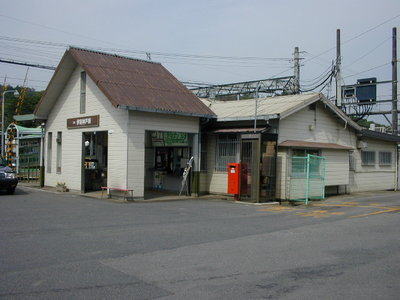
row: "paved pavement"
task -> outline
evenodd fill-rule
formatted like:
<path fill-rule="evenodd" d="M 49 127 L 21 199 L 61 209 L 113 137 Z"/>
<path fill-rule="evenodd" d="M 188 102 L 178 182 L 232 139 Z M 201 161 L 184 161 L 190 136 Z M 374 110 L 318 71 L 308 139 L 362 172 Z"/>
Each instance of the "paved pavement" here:
<path fill-rule="evenodd" d="M 0 194 L 0 299 L 261 299 L 397 299 L 400 292 L 400 192 L 367 193 L 351 196 L 331 197 L 325 201 L 315 202 L 308 206 L 252 205 L 212 199 L 156 202 L 150 203 L 120 203 L 68 193 L 58 193 L 19 186 L 15 195 Z"/>

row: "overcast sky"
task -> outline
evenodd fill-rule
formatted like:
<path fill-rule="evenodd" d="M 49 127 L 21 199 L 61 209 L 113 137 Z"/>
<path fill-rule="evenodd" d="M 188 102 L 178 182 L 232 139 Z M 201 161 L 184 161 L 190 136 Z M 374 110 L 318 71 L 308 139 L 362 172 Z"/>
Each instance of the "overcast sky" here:
<path fill-rule="evenodd" d="M 303 86 L 311 84 L 328 70 L 335 57 L 336 29 L 341 29 L 344 84 L 354 84 L 357 78 L 376 77 L 380 80 L 391 80 L 391 44 L 392 28 L 400 24 L 400 0 L 337 0 L 333 1 L 319 0 L 248 0 L 204 0 L 200 1 L 182 0 L 115 0 L 111 1 L 95 0 L 18 0 L 8 1 L 0 0 L 0 58 L 49 65 L 57 65 L 68 44 L 89 48 L 118 49 L 131 50 L 123 55 L 146 59 L 144 52 L 150 52 L 152 60 L 160 62 L 180 80 L 210 83 L 224 83 L 262 79 L 293 74 L 291 58 L 296 45 L 300 48 L 302 60 L 301 77 Z M 9 85 L 22 84 L 27 68 L 19 66 L 0 63 L 0 81 L 7 75 Z M 44 89 L 53 72 L 30 68 L 28 75 L 28 86 Z M 390 87 L 380 89 L 380 95 L 390 94 Z"/>

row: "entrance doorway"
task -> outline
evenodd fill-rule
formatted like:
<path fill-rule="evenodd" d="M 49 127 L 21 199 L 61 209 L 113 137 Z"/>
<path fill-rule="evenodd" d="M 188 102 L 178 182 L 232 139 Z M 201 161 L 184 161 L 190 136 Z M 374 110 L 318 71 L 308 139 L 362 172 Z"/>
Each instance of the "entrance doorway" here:
<path fill-rule="evenodd" d="M 192 154 L 192 141 L 193 137 L 191 133 L 151 131 L 146 131 L 145 171 L 145 189 L 146 191 L 145 198 L 149 198 L 149 195 L 162 193 L 165 194 L 172 193 L 175 195 L 179 193 L 182 185 L 182 176 L 185 168 Z"/>
<path fill-rule="evenodd" d="M 108 131 L 96 131 L 94 132 L 86 132 L 82 133 L 82 192 L 88 192 L 101 190 L 101 187 L 107 185 L 107 173 L 108 151 Z"/>
<path fill-rule="evenodd" d="M 243 134 L 241 137 L 241 170 L 240 193 L 239 197 L 241 201 L 256 202 L 264 202 L 273 201 L 275 198 L 276 172 L 276 154 L 277 136 L 274 134 Z"/>

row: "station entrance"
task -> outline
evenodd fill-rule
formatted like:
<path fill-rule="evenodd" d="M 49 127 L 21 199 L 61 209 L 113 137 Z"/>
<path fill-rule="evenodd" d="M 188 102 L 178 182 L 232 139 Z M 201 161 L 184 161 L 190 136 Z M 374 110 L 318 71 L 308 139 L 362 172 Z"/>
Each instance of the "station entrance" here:
<path fill-rule="evenodd" d="M 107 186 L 107 172 L 108 150 L 108 131 L 95 131 L 93 132 L 86 132 L 82 133 L 82 192 L 88 192 L 101 190 L 101 186 Z"/>
<path fill-rule="evenodd" d="M 146 131 L 145 166 L 145 191 L 154 191 L 166 193 L 171 192 L 175 194 L 180 192 L 182 184 L 182 177 L 184 170 L 192 155 L 193 134 L 188 133 L 176 132 L 150 131 Z M 190 177 L 189 179 L 189 191 L 190 189 Z"/>
<path fill-rule="evenodd" d="M 255 202 L 267 202 L 275 200 L 276 180 L 276 157 L 277 153 L 276 149 L 277 145 L 277 135 L 275 134 L 255 133 L 257 134 L 242 134 L 240 144 L 241 152 L 240 167 L 240 192 L 239 197 L 240 201 Z"/>

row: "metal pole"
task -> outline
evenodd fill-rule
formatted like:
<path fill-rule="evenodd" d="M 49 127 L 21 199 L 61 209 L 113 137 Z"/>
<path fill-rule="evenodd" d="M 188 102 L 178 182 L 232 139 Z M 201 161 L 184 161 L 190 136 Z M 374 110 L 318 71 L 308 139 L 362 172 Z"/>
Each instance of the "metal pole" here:
<path fill-rule="evenodd" d="M 41 125 L 41 138 L 40 155 L 40 187 L 44 187 L 44 174 L 45 176 L 44 167 L 44 130 L 45 125 L 43 122 Z"/>
<path fill-rule="evenodd" d="M 254 122 L 254 133 L 256 133 L 257 122 L 257 118 L 258 104 L 258 93 L 260 86 L 260 85 L 258 82 L 256 89 L 255 101 L 255 105 Z"/>
<path fill-rule="evenodd" d="M 4 147 L 5 149 L 4 140 L 5 142 L 4 135 L 4 109 L 5 99 L 5 95 L 7 92 L 8 91 L 4 91 L 2 94 L 2 121 L 1 132 L 2 136 L 1 141 L 1 157 L 3 160 L 4 156 Z"/>
<path fill-rule="evenodd" d="M 13 92 L 15 96 L 19 96 L 19 94 L 17 90 L 7 90 L 2 93 L 2 121 L 1 132 L 2 136 L 1 143 L 1 157 L 4 158 L 5 142 L 5 136 L 4 127 L 5 119 L 4 121 L 5 109 L 5 94 Z"/>
<path fill-rule="evenodd" d="M 397 101 L 398 103 L 397 94 L 397 28 L 395 27 L 393 28 L 392 41 L 392 134 L 397 136 L 398 134 L 398 110 Z"/>
<path fill-rule="evenodd" d="M 341 107 L 342 103 L 342 99 L 341 82 L 341 58 L 340 39 L 340 29 L 337 29 L 336 36 L 336 106 Z"/>

